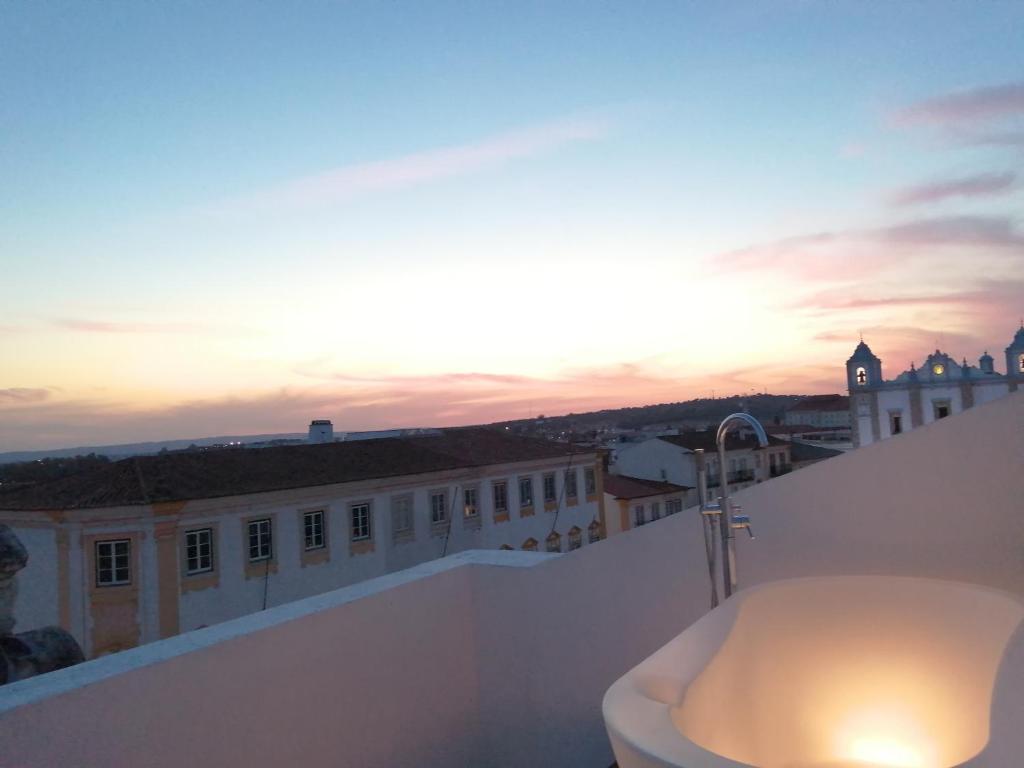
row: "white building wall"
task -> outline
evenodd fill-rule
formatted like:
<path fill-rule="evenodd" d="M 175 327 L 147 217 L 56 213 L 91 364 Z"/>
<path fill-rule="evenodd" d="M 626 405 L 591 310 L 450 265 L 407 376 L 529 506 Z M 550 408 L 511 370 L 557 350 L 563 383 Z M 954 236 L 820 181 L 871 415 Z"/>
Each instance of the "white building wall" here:
<path fill-rule="evenodd" d="M 538 468 L 509 465 L 482 474 L 478 471 L 461 471 L 459 480 L 411 478 L 397 479 L 393 487 L 368 494 L 356 491 L 317 502 L 307 497 L 298 502 L 261 504 L 255 496 L 243 508 L 211 517 L 197 518 L 184 527 L 201 527 L 215 520 L 218 530 L 219 586 L 185 593 L 180 597 L 180 629 L 186 631 L 262 610 L 265 601 L 269 607 L 377 577 L 441 557 L 474 548 L 496 549 L 506 545 L 519 550 L 527 539 L 535 539 L 541 552 L 553 527 L 561 536 L 561 551 L 567 551 L 569 529 L 578 526 L 585 547 L 590 523 L 601 518 L 598 501 L 586 502 L 583 464 L 572 468 L 577 477 L 577 505 L 568 507 L 564 489 L 565 460 Z M 263 578 L 246 578 L 247 547 L 242 520 L 262 516 L 274 517 L 276 571 Z M 308 510 L 323 507 L 327 513 L 328 562 L 302 567 L 303 535 L 299 510 Z M 370 500 L 372 507 L 374 551 L 363 554 L 352 554 L 349 541 L 350 504 Z M 392 530 L 391 507 L 392 496 L 413 494 L 414 539 L 396 539 Z M 444 488 L 451 521 L 447 529 L 435 529 L 430 522 L 430 493 Z M 493 482 L 507 482 L 509 518 L 506 522 L 494 522 Z M 517 479 L 527 475 L 534 480 L 533 516 L 521 517 Z M 544 510 L 542 477 L 549 472 L 554 472 L 560 505 L 558 513 Z M 463 514 L 463 489 L 468 486 L 478 488 L 479 521 L 466 521 Z"/>
<path fill-rule="evenodd" d="M 979 405 L 999 398 L 1009 394 L 1009 385 L 1004 381 L 999 382 L 985 383 L 978 383 L 974 385 L 973 390 L 975 405 Z"/>
<path fill-rule="evenodd" d="M 651 439 L 644 442 L 630 446 L 621 450 L 613 469 L 614 473 L 645 479 L 665 481 L 694 488 L 697 484 L 696 465 L 693 453 L 679 446 L 657 439 Z"/>
<path fill-rule="evenodd" d="M 56 530 L 52 528 L 28 527 L 17 527 L 12 525 L 12 530 L 29 552 L 29 559 L 25 568 L 18 573 L 18 596 L 14 608 L 16 622 L 15 631 L 19 632 L 59 624 L 58 601 L 58 566 Z"/>

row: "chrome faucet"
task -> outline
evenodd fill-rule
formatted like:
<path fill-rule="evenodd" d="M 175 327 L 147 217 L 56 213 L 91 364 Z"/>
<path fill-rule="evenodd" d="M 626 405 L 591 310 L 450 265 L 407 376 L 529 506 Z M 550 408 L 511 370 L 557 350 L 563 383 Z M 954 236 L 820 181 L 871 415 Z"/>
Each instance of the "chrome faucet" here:
<path fill-rule="evenodd" d="M 749 516 L 741 513 L 742 509 L 736 508 L 737 514 L 733 515 L 733 506 L 729 497 L 728 478 L 726 470 L 726 436 L 732 426 L 743 422 L 753 429 L 762 448 L 768 446 L 768 440 L 765 430 L 757 419 L 747 413 L 735 413 L 726 417 L 719 426 L 716 438 L 719 460 L 719 474 L 722 493 L 720 500 L 720 508 L 719 519 L 723 561 L 722 565 L 724 598 L 730 597 L 736 588 L 735 529 L 746 529 L 749 535 L 753 537 Z"/>

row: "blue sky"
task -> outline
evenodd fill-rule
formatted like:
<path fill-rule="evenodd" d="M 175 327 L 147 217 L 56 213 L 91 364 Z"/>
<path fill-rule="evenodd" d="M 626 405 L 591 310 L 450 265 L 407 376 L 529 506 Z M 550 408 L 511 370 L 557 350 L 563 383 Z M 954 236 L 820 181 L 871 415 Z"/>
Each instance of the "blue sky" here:
<path fill-rule="evenodd" d="M 1019 242 L 1024 6 L 1018 3 L 302 3 L 39 3 L 0 6 L 0 263 L 0 353 L 10 362 L 0 379 L 8 428 L 0 427 L 0 448 L 301 427 L 309 417 L 329 416 L 349 428 L 474 421 L 523 415 L 536 404 L 551 411 L 689 397 L 712 389 L 828 391 L 839 387 L 848 344 L 863 328 L 900 371 L 940 333 L 958 356 L 1007 342 L 1021 311 L 1011 289 L 1022 276 Z M 773 254 L 729 268 L 731 254 L 821 232 L 838 233 L 826 252 Z M 885 228 L 924 221 L 944 234 L 916 240 L 913 254 Z M 826 290 L 861 304 L 808 315 Z M 720 294 L 731 297 L 730 317 L 710 328 L 704 324 Z M 464 392 L 446 377 L 468 373 L 497 377 Z M 839 261 L 834 281 L 800 260 Z M 954 287 L 986 300 L 947 299 Z M 947 296 L 931 308 L 919 299 Z"/>

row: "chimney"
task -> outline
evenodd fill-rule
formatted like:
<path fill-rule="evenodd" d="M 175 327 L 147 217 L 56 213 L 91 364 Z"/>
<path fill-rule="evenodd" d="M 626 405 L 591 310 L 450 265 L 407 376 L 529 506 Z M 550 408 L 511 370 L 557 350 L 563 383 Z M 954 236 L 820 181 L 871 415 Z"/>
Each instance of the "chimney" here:
<path fill-rule="evenodd" d="M 308 441 L 315 444 L 334 442 L 333 427 L 331 420 L 325 419 L 316 419 L 311 422 L 309 426 Z"/>

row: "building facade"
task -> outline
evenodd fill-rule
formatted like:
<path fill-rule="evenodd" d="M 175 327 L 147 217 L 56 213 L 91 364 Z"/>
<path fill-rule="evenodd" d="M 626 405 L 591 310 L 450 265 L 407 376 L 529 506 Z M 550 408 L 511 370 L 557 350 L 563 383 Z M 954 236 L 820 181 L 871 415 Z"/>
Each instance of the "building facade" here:
<path fill-rule="evenodd" d="M 1005 350 L 1006 374 L 996 371 L 993 357 L 986 352 L 980 358 L 977 366 L 969 365 L 965 359 L 959 363 L 940 349 L 927 356 L 919 369 L 912 363 L 910 369 L 887 381 L 882 374 L 882 362 L 862 340 L 846 363 L 847 382 L 850 394 L 850 410 L 853 444 L 858 447 L 891 437 L 1006 395 L 1024 385 L 1024 324 Z"/>
<path fill-rule="evenodd" d="M 792 426 L 832 427 L 849 427 L 851 423 L 849 397 L 837 394 L 809 396 L 794 405 L 785 412 L 785 424 Z"/>
<path fill-rule="evenodd" d="M 18 609 L 22 629 L 57 624 L 74 634 L 89 659 L 393 572 L 465 549 L 536 549 L 562 553 L 604 538 L 602 464 L 597 452 L 480 429 L 446 430 L 433 436 L 136 457 L 113 464 L 101 472 L 0 494 L 0 520 L 16 531 L 30 553 Z"/>
<path fill-rule="evenodd" d="M 609 536 L 636 528 L 677 513 L 698 503 L 695 489 L 666 482 L 611 474 L 604 477 L 604 488 L 607 532 Z"/>
<path fill-rule="evenodd" d="M 620 449 L 612 473 L 641 479 L 661 481 L 691 488 L 697 487 L 697 473 L 696 450 L 703 449 L 708 471 L 708 488 L 712 493 L 720 486 L 722 474 L 715 439 L 715 433 L 710 431 L 691 431 L 673 435 L 665 435 Z M 789 442 L 769 436 L 769 445 L 761 449 L 754 436 L 729 434 L 726 439 L 726 460 L 725 475 L 732 491 L 739 490 L 787 472 L 791 469 Z"/>

